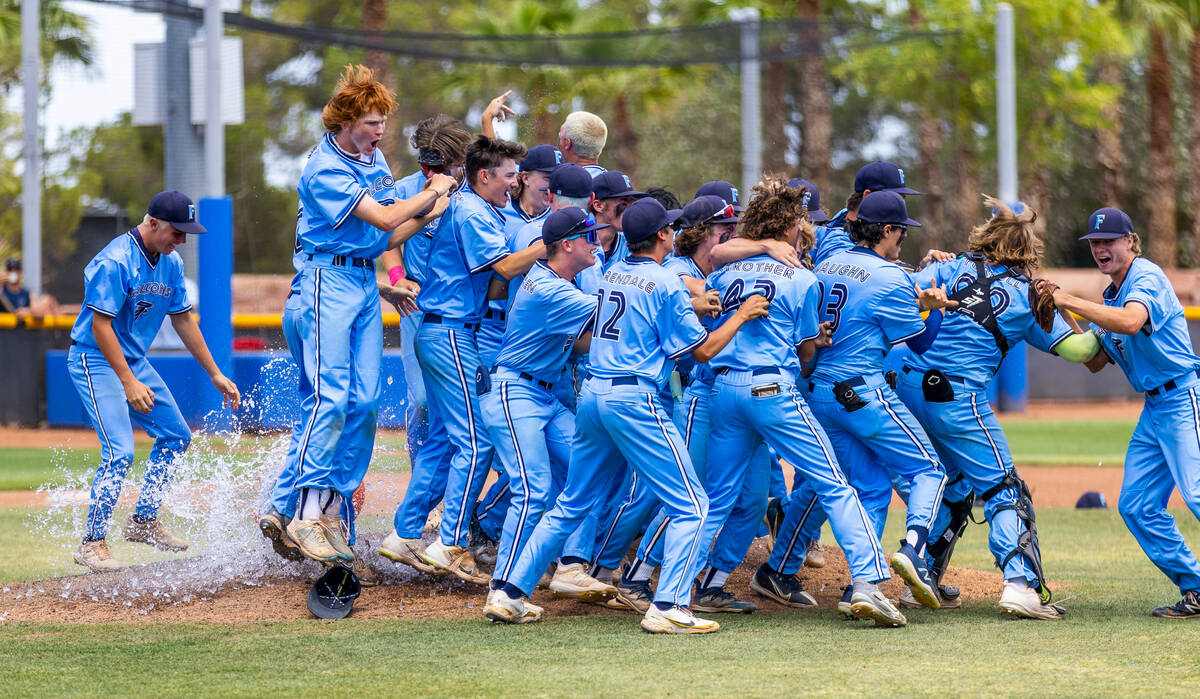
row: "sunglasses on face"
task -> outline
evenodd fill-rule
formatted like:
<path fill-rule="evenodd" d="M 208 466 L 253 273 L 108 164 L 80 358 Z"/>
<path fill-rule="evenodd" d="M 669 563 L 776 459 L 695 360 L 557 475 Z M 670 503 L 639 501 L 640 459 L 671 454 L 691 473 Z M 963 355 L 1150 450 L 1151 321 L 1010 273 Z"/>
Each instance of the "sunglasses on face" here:
<path fill-rule="evenodd" d="M 908 226 L 903 224 L 889 224 L 891 228 L 900 230 L 899 240 L 904 240 L 907 234 Z"/>

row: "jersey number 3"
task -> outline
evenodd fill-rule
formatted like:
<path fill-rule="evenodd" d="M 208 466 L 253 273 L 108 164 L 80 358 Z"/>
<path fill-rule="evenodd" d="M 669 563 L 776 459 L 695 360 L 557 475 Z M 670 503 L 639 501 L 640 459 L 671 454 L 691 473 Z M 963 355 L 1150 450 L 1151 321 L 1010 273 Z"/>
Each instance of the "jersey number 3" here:
<path fill-rule="evenodd" d="M 822 296 L 825 300 L 821 310 L 821 321 L 831 321 L 831 332 L 836 332 L 840 324 L 840 314 L 848 299 L 848 289 L 843 283 L 835 283 L 829 289 L 827 297 L 823 290 L 825 285 L 821 284 Z"/>
<path fill-rule="evenodd" d="M 621 292 L 613 290 L 608 293 L 608 299 L 614 306 L 611 316 L 603 323 L 597 336 L 600 339 L 615 341 L 620 341 L 620 329 L 616 325 L 625 312 L 627 307 L 625 295 Z M 603 317 L 604 307 L 604 290 L 602 289 L 598 292 L 599 300 L 599 306 L 597 317 Z"/>

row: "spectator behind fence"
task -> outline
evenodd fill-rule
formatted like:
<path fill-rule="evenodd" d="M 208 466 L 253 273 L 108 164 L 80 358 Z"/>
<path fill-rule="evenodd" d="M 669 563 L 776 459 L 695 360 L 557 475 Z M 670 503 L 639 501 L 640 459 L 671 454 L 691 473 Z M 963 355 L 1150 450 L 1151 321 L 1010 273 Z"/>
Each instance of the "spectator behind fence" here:
<path fill-rule="evenodd" d="M 21 322 L 25 322 L 32 318 L 40 320 L 46 316 L 58 316 L 58 305 L 53 297 L 43 294 L 34 295 L 24 286 L 22 261 L 18 258 L 9 258 L 6 263 L 6 275 L 0 293 L 0 312 L 15 314 Z"/>

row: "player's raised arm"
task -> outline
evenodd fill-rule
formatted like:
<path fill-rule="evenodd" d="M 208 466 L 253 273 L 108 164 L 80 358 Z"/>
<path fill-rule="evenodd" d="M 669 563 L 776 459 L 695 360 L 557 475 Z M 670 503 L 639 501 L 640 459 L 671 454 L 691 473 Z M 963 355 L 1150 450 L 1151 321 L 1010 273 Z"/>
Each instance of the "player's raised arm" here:
<path fill-rule="evenodd" d="M 364 196 L 353 210 L 353 215 L 383 231 L 393 231 L 406 221 L 415 217 L 435 205 L 438 199 L 445 197 L 458 185 L 452 176 L 441 174 L 432 174 L 425 189 L 416 196 L 385 206 L 369 196 Z M 422 223 L 413 232 L 421 227 Z"/>

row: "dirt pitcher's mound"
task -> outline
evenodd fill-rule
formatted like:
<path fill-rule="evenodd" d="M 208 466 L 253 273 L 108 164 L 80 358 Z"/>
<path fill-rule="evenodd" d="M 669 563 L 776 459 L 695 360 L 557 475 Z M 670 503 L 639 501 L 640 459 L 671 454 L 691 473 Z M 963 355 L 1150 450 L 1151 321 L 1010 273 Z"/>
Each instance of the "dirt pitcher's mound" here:
<path fill-rule="evenodd" d="M 0 590 L 0 621 L 8 623 L 102 623 L 125 622 L 177 623 L 186 622 L 221 623 L 268 622 L 312 618 L 305 605 L 307 591 L 322 569 L 315 563 L 289 564 L 249 580 L 227 582 L 213 589 L 194 573 L 205 569 L 199 556 L 133 567 L 109 573 L 98 573 L 8 584 Z M 454 577 L 434 578 L 382 558 L 375 552 L 382 534 L 363 536 L 367 562 L 380 573 L 383 585 L 364 589 L 354 607 L 352 617 L 376 619 L 481 618 L 487 589 L 458 581 Z M 848 582 L 848 567 L 839 548 L 825 546 L 826 567 L 820 569 L 802 568 L 804 585 L 826 609 L 836 605 L 842 585 Z M 754 542 L 745 562 L 730 578 L 726 589 L 759 605 L 761 611 L 778 613 L 788 609 L 749 592 L 748 579 L 769 554 L 764 539 Z M 998 597 L 1001 587 L 1000 574 L 951 567 L 945 582 L 960 587 L 964 601 Z M 556 599 L 545 591 L 538 591 L 533 598 L 552 616 L 622 613 L 594 605 Z M 895 578 L 883 587 L 890 597 L 896 598 L 904 588 Z"/>

